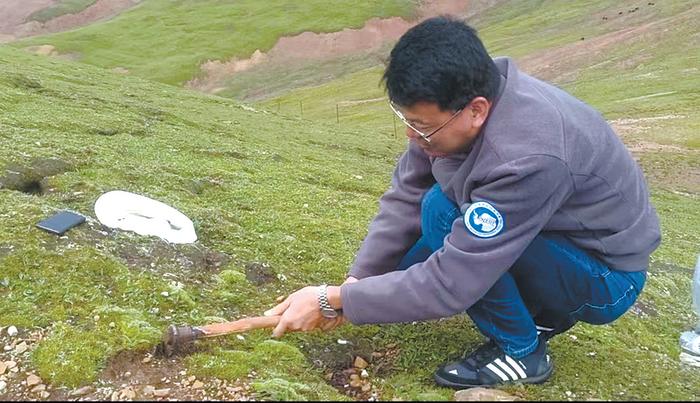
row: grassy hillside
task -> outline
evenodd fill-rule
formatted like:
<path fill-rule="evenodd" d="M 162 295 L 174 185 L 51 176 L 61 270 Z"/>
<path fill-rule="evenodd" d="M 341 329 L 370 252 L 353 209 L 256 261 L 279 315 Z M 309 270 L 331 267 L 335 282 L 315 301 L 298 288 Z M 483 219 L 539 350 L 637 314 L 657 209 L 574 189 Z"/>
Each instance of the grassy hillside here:
<path fill-rule="evenodd" d="M 328 334 L 293 334 L 272 342 L 266 330 L 200 343 L 197 352 L 172 360 L 143 361 L 168 323 L 198 324 L 259 314 L 274 304 L 275 298 L 308 284 L 341 282 L 377 207 L 377 198 L 387 188 L 395 159 L 405 145 L 400 125 L 394 138 L 393 118 L 378 84 L 381 68 L 362 69 L 330 84 L 297 91 L 254 107 L 118 74 L 87 65 L 53 60 L 0 46 L 0 184 L 0 328 L 15 325 L 30 343 L 27 353 L 0 352 L 0 361 L 23 361 L 22 376 L 8 379 L 8 391 L 34 369 L 51 386 L 51 398 L 70 398 L 67 393 L 77 386 L 96 385 L 95 398 L 110 398 L 100 391 L 126 382 L 110 375 L 116 368 L 136 374 L 158 370 L 158 379 L 184 371 L 206 381 L 243 379 L 261 399 L 342 399 L 346 396 L 329 385 L 328 374 L 349 368 L 355 355 L 366 357 L 372 386 L 383 400 L 446 400 L 453 391 L 436 387 L 430 377 L 435 367 L 482 342 L 467 316 L 407 325 L 344 327 Z M 661 217 L 664 241 L 654 256 L 649 282 L 636 307 L 609 327 L 580 325 L 551 342 L 556 374 L 544 386 L 508 386 L 505 390 L 527 400 L 699 400 L 700 372 L 679 365 L 678 335 L 692 325 L 689 289 L 691 270 L 700 247 L 700 190 L 696 175 L 700 170 L 698 100 L 697 55 L 685 48 L 697 48 L 696 9 L 690 2 L 676 1 L 622 15 L 636 27 L 661 19 L 670 25 L 638 35 L 640 42 L 614 41 L 575 66 L 553 64 L 557 69 L 537 70 L 616 120 L 650 179 L 653 200 Z M 620 26 L 601 27 L 602 15 L 633 9 L 633 3 L 578 2 L 565 9 L 558 3 L 524 1 L 486 15 L 477 20 L 488 48 L 515 57 L 524 64 L 564 49 L 583 35 L 589 40 L 620 30 Z M 102 193 L 120 188 L 164 201 L 193 219 L 199 238 L 197 245 L 171 245 L 155 239 L 101 227 L 94 219 L 93 204 Z M 61 209 L 72 209 L 93 218 L 59 238 L 34 228 L 35 223 Z M 160 3 L 152 0 L 119 18 L 132 18 L 137 11 Z M 567 34 L 570 26 L 582 27 L 584 34 Z M 114 59 L 104 58 L 101 65 L 112 68 Z M 166 27 L 154 24 L 153 32 L 167 32 Z M 654 34 L 654 45 L 641 41 Z M 180 2 L 177 10 L 185 10 L 189 2 Z M 171 49 L 154 49 L 164 57 Z M 153 58 L 153 73 L 162 61 Z M 530 38 L 532 48 L 520 48 Z M 0 341 L 11 344 L 2 331 Z"/>
<path fill-rule="evenodd" d="M 392 163 L 401 145 L 378 136 L 369 140 L 346 131 L 258 112 L 221 98 L 207 97 L 173 87 L 122 77 L 86 65 L 60 63 L 0 47 L 0 136 L 0 162 L 6 169 L 0 196 L 0 264 L 2 271 L 0 325 L 47 329 L 47 336 L 32 353 L 32 359 L 43 379 L 61 385 L 77 386 L 95 380 L 107 359 L 123 349 L 151 349 L 167 323 L 205 323 L 218 317 L 235 318 L 243 314 L 261 314 L 279 296 L 309 282 L 341 281 L 375 208 L 376 200 L 388 183 Z M 73 230 L 61 239 L 34 228 L 35 223 L 61 209 L 72 209 L 93 217 L 93 204 L 100 194 L 118 188 L 153 197 L 175 207 L 193 219 L 200 239 L 196 247 L 180 247 L 122 232 L 104 232 L 95 222 Z M 261 380 L 283 378 L 311 383 L 323 381 L 306 363 L 299 374 L 263 372 L 258 361 L 237 363 L 239 371 L 259 370 Z M 275 274 L 272 284 L 254 287 L 245 278 L 245 267 L 257 264 L 267 264 Z M 264 334 L 242 343 L 235 338 L 220 348 L 229 351 L 252 351 Z M 329 387 L 319 387 L 305 394 L 309 397 L 333 397 Z M 193 372 L 205 370 L 195 365 L 218 351 L 193 359 Z M 294 356 L 298 345 L 293 338 L 287 340 Z"/>
<path fill-rule="evenodd" d="M 700 47 L 696 21 L 700 16 L 700 8 L 694 2 L 681 0 L 643 6 L 631 13 L 638 1 L 588 1 L 544 3 L 540 1 L 516 1 L 496 7 L 470 21 L 477 29 L 492 55 L 513 57 L 536 75 L 553 82 L 599 108 L 611 119 L 664 115 L 682 116 L 683 123 L 678 127 L 674 118 L 669 123 L 682 132 L 669 137 L 664 131 L 650 140 L 697 147 L 697 114 L 692 113 L 700 102 L 697 70 L 700 60 L 698 53 L 687 51 Z M 332 122 L 336 121 L 336 104 L 340 103 L 341 114 L 345 103 L 348 115 L 360 114 L 355 121 L 352 117 L 344 119 L 348 124 L 367 123 L 369 127 L 386 126 L 391 117 L 390 108 L 381 106 L 347 108 L 357 100 L 373 100 L 384 95 L 379 83 L 384 68 L 378 66 L 351 73 L 331 83 L 292 91 L 259 103 L 274 111 L 278 110 L 288 115 L 299 116 L 299 100 L 303 103 L 305 117 Z"/>
<path fill-rule="evenodd" d="M 142 4 L 109 21 L 68 32 L 24 40 L 15 44 L 20 47 L 49 44 L 55 46 L 60 53 L 72 54 L 82 62 L 106 68 L 126 67 L 133 75 L 171 84 L 182 84 L 198 74 L 200 64 L 208 60 L 227 60 L 233 57 L 248 58 L 257 49 L 264 51 L 272 47 L 279 37 L 308 31 L 321 32 L 337 31 L 347 27 L 360 27 L 371 17 L 404 16 L 412 12 L 414 4 L 412 0 L 378 0 L 358 2 L 343 0 L 334 1 L 331 8 L 326 1 L 316 0 L 302 1 L 277 0 L 269 2 L 251 0 L 203 0 L 197 1 L 145 0 Z"/>

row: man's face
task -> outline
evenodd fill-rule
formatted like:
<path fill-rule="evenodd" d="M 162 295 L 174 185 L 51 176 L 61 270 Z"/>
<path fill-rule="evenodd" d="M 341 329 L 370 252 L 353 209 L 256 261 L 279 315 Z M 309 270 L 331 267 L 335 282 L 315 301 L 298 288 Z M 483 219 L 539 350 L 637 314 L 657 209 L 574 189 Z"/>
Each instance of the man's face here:
<path fill-rule="evenodd" d="M 418 102 L 410 107 L 402 107 L 399 111 L 411 125 L 406 127 L 406 134 L 410 141 L 416 142 L 430 157 L 444 157 L 454 153 L 465 152 L 476 137 L 488 114 L 490 102 L 481 97 L 477 97 L 461 111 L 447 110 L 441 110 L 437 103 L 427 102 Z M 425 134 L 431 134 L 427 142 L 414 128 Z"/>

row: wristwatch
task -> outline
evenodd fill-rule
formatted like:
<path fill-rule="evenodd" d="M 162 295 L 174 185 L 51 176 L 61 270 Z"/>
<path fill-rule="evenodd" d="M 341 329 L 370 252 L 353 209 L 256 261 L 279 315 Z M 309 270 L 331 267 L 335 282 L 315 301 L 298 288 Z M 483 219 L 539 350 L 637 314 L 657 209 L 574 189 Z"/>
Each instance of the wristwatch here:
<path fill-rule="evenodd" d="M 338 317 L 339 312 L 331 307 L 328 301 L 327 292 L 327 284 L 323 284 L 318 287 L 318 297 L 319 305 L 321 313 L 325 318 L 332 319 Z"/>

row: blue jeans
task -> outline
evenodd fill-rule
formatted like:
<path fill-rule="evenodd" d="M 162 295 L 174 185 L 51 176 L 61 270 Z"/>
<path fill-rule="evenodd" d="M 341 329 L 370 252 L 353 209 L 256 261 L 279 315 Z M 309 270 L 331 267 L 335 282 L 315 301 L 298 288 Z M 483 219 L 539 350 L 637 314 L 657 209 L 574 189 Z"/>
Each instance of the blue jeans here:
<path fill-rule="evenodd" d="M 594 324 L 610 323 L 619 317 L 631 307 L 644 286 L 646 278 L 646 271 L 626 272 L 609 269 L 606 265 L 577 247 L 561 235 L 544 232 L 536 237 L 510 269 L 499 278 L 482 299 L 467 309 L 467 313 L 481 332 L 496 343 L 509 355 L 515 358 L 521 358 L 536 350 L 538 343 L 536 324 L 553 329 L 552 334 L 562 333 L 570 328 L 578 321 Z M 445 238 L 450 232 L 453 221 L 461 215 L 457 206 L 445 196 L 437 184 L 423 196 L 421 217 L 422 225 L 422 236 L 406 254 L 399 265 L 399 269 L 405 269 L 428 258 L 432 253 L 442 248 Z"/>

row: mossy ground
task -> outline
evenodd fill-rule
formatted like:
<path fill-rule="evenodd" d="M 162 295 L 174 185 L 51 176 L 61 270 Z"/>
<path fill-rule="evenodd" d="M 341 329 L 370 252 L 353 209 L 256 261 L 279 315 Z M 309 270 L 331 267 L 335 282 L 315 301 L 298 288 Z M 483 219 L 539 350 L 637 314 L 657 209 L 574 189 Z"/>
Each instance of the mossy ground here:
<path fill-rule="evenodd" d="M 0 326 L 40 327 L 49 335 L 32 352 L 32 362 L 43 379 L 57 385 L 76 386 L 93 382 L 109 359 L 121 351 L 150 349 L 158 340 L 160 330 L 170 323 L 200 323 L 259 314 L 274 304 L 275 298 L 308 284 L 341 283 L 377 206 L 377 199 L 388 186 L 393 165 L 405 142 L 394 134 L 392 114 L 382 100 L 348 105 L 339 125 L 335 120 L 335 102 L 380 99 L 379 68 L 361 71 L 324 86 L 298 91 L 255 107 L 116 74 L 90 66 L 56 61 L 0 47 L 0 166 L 34 167 L 38 160 L 58 159 L 71 168 L 43 179 L 38 192 L 0 189 Z M 700 374 L 679 364 L 678 335 L 694 322 L 690 308 L 689 281 L 700 245 L 700 204 L 696 182 L 683 179 L 698 170 L 698 79 L 688 74 L 698 57 L 682 49 L 691 28 L 681 25 L 665 34 L 643 63 L 583 69 L 574 81 L 560 84 L 613 119 L 682 114 L 685 118 L 657 120 L 645 131 L 624 137 L 627 142 L 641 140 L 681 147 L 681 156 L 648 150 L 638 157 L 651 184 L 652 198 L 661 218 L 664 241 L 653 257 L 648 284 L 636 307 L 611 326 L 580 325 L 551 342 L 556 374 L 545 385 L 504 388 L 525 399 L 700 400 Z M 346 368 L 355 354 L 367 358 L 371 380 L 385 401 L 392 398 L 424 400 L 450 399 L 453 391 L 434 386 L 430 375 L 437 365 L 481 343 L 481 337 L 465 316 L 417 324 L 354 327 L 347 326 L 330 333 L 291 334 L 272 342 L 267 330 L 200 344 L 202 349 L 182 360 L 192 373 L 232 380 L 255 370 L 259 376 L 254 384 L 261 397 L 283 399 L 344 399 L 322 378 L 326 368 Z M 92 206 L 100 194 L 117 188 L 159 199 L 193 218 L 199 238 L 196 248 L 172 245 L 128 233 L 106 230 L 93 220 L 59 238 L 34 228 L 36 223 L 59 209 L 70 209 L 94 217 Z M 585 20 L 581 15 L 630 6 L 631 2 L 616 7 L 610 2 L 577 2 L 585 8 L 519 2 L 514 15 L 493 13 L 483 17 L 485 41 L 504 54 L 516 43 L 511 37 L 551 26 L 552 33 Z M 257 287 L 243 277 L 249 262 L 265 262 L 279 277 Z M 531 41 L 528 49 L 511 48 L 516 55 L 567 42 L 567 36 L 549 35 L 550 42 Z M 630 46 L 611 47 L 606 57 L 629 57 Z M 285 104 L 296 105 L 304 99 L 304 119 L 284 110 Z M 372 359 L 372 351 L 395 351 L 392 360 Z M 688 2 L 666 2 L 661 11 L 671 13 Z M 643 98 L 647 94 L 673 91 L 680 96 Z M 640 75 L 647 76 L 642 85 L 624 84 Z M 340 348 L 337 339 L 353 343 Z"/>

